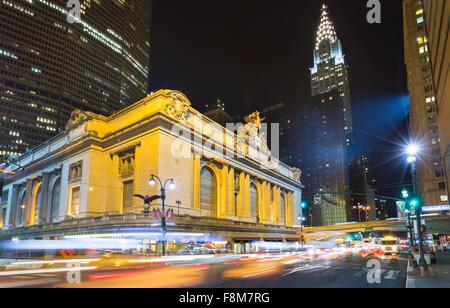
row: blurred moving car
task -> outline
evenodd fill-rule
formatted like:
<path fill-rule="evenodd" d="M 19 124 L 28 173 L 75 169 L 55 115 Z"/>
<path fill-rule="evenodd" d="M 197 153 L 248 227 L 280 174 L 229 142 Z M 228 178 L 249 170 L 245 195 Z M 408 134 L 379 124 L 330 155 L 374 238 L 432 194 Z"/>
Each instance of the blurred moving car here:
<path fill-rule="evenodd" d="M 399 249 L 400 243 L 399 239 L 395 237 L 388 236 L 381 239 L 380 244 L 381 249 L 383 250 L 386 255 L 398 255 L 399 253 Z"/>

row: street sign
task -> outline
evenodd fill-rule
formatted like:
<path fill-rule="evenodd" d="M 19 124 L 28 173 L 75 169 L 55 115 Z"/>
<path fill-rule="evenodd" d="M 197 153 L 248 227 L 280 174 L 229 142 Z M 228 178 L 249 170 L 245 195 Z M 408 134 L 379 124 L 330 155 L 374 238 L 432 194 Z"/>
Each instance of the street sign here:
<path fill-rule="evenodd" d="M 406 210 L 406 202 L 402 201 L 398 201 L 396 202 L 397 208 L 398 218 L 406 218 L 408 216 Z"/>

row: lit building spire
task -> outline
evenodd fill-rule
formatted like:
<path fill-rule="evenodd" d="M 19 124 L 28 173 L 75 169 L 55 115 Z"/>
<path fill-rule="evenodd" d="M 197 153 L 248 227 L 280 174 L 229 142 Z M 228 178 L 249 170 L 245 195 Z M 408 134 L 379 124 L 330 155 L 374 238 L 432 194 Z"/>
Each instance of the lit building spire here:
<path fill-rule="evenodd" d="M 327 6 L 324 4 L 321 9 L 320 21 L 316 35 L 316 40 L 313 54 L 314 66 L 311 70 L 311 81 L 312 97 L 328 93 L 334 90 L 338 90 L 344 103 L 344 118 L 346 124 L 345 129 L 347 133 L 352 133 L 352 119 L 349 81 L 347 68 L 341 42 L 337 36 L 335 28 L 329 14 Z"/>
<path fill-rule="evenodd" d="M 328 40 L 332 43 L 334 43 L 337 39 L 337 37 L 335 29 L 333 24 L 330 18 L 329 19 L 329 14 L 327 10 L 327 6 L 324 4 L 322 7 L 319 27 L 318 28 L 316 36 L 316 44 L 315 49 L 318 50 L 322 41 L 327 40 Z"/>

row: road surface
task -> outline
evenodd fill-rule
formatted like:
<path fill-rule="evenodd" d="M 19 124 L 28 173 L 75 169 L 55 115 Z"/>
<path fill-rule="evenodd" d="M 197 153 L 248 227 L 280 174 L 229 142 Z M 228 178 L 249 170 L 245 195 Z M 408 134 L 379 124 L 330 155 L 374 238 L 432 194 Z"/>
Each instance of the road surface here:
<path fill-rule="evenodd" d="M 27 268 L 25 272 L 16 272 L 12 271 L 0 272 L 0 287 L 39 287 L 62 288 L 218 288 L 404 288 L 406 284 L 407 261 L 402 258 L 389 258 L 378 259 L 372 264 L 379 265 L 379 272 L 368 267 L 370 258 L 363 258 L 356 253 L 331 251 L 317 253 L 256 255 L 244 256 L 208 256 L 204 258 L 200 257 L 192 259 L 184 258 L 182 262 L 170 259 L 166 262 L 156 262 L 152 260 L 137 260 L 117 261 L 107 265 L 98 266 L 93 270 L 87 268 L 95 263 L 82 265 L 83 270 L 77 277 L 77 272 L 68 273 L 62 266 L 56 268 L 43 266 L 32 269 Z"/>

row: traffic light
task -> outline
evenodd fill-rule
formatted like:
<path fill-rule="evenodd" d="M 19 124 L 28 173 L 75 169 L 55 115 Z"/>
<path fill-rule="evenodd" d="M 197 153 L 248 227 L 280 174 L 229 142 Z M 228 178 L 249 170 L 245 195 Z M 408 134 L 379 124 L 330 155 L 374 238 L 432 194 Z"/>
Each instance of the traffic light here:
<path fill-rule="evenodd" d="M 422 204 L 420 198 L 416 197 L 415 197 L 411 199 L 410 199 L 408 203 L 409 203 L 409 209 L 412 210 L 420 210 L 422 206 Z"/>
<path fill-rule="evenodd" d="M 304 209 L 306 209 L 308 206 L 306 202 L 302 202 L 301 204 L 301 208 Z"/>

